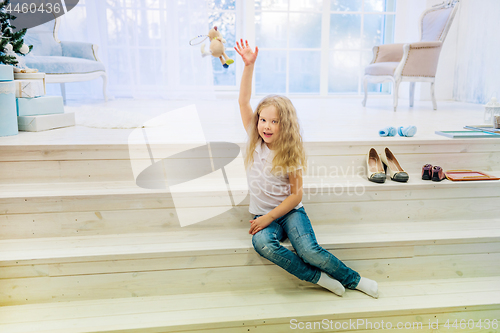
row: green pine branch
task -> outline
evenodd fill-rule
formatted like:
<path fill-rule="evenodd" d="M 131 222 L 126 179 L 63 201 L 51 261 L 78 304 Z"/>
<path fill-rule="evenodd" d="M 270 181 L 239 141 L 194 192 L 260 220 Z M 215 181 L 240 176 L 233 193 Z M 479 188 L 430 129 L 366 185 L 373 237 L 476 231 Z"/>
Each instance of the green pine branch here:
<path fill-rule="evenodd" d="M 24 43 L 24 37 L 28 29 L 23 29 L 19 31 L 14 33 L 15 26 L 12 25 L 12 21 L 17 18 L 4 10 L 9 4 L 11 0 L 0 0 L 0 36 L 4 38 L 0 38 L 0 63 L 11 65 L 17 65 L 18 63 L 15 57 L 7 55 L 5 51 L 6 45 L 10 43 L 13 47 L 13 51 L 19 55 L 21 55 L 20 50 Z M 33 46 L 29 45 L 29 51 L 31 52 Z"/>

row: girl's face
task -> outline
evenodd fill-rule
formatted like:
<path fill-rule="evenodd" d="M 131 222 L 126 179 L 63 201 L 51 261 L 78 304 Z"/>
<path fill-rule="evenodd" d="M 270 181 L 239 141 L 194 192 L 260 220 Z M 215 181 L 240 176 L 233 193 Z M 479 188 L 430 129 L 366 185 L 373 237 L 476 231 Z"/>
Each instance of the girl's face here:
<path fill-rule="evenodd" d="M 279 134 L 280 127 L 279 120 L 279 116 L 275 106 L 271 105 L 262 109 L 259 116 L 258 129 L 259 134 L 270 149 L 272 149 L 273 143 L 274 141 L 275 143 Z"/>

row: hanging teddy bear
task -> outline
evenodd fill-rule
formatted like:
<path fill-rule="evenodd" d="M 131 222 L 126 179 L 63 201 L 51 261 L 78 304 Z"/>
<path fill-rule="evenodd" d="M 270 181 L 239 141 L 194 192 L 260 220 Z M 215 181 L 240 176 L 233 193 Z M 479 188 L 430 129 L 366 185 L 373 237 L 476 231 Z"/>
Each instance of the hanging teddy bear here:
<path fill-rule="evenodd" d="M 210 51 L 205 51 L 205 46 L 203 43 L 201 47 L 201 52 L 203 57 L 210 55 L 215 56 L 213 57 L 219 58 L 224 68 L 228 68 L 230 64 L 234 63 L 234 60 L 229 58 L 225 53 L 225 49 L 223 44 L 227 41 L 222 37 L 221 33 L 217 30 L 217 26 L 214 26 L 209 32 L 208 36 L 210 40 Z"/>

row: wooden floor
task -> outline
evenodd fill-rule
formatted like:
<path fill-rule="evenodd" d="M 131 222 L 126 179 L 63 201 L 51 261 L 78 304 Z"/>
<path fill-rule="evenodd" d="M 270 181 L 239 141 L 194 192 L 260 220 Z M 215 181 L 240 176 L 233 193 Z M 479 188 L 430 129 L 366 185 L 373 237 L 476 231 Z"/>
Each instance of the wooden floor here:
<path fill-rule="evenodd" d="M 401 99 L 397 113 L 391 110 L 392 100 L 389 98 L 369 98 L 365 109 L 361 104 L 361 98 L 291 98 L 292 101 L 296 107 L 305 142 L 357 141 L 364 140 L 376 141 L 382 144 L 401 140 L 405 142 L 419 140 L 450 140 L 444 137 L 435 135 L 434 131 L 445 130 L 461 130 L 466 125 L 474 125 L 483 124 L 484 107 L 480 105 L 448 101 L 439 101 L 437 110 L 433 110 L 431 101 L 416 101 L 414 107 L 410 108 L 407 100 Z M 127 114 L 139 113 L 144 117 L 137 119 L 151 119 L 179 108 L 195 104 L 207 141 L 224 141 L 238 143 L 246 142 L 246 134 L 243 129 L 236 98 L 230 99 L 199 101 L 131 100 L 117 100 L 106 103 L 98 103 L 82 105 L 69 102 L 65 112 L 76 112 L 77 124 L 88 124 L 92 109 L 102 117 L 104 125 L 112 122 L 112 116 L 124 110 Z M 127 139 L 132 129 L 101 129 L 82 126 L 78 126 L 37 133 L 23 132 L 16 136 L 0 138 L 0 145 L 87 144 L 120 144 L 127 143 Z M 389 126 L 395 127 L 417 125 L 417 134 L 411 138 L 391 137 L 381 138 L 378 134 L 379 129 Z M 179 119 L 175 128 L 182 134 L 189 127 L 190 119 Z M 254 108 L 258 103 L 259 99 L 255 99 L 251 101 Z"/>
<path fill-rule="evenodd" d="M 157 101 L 117 100 L 85 106 L 70 103 L 65 110 L 77 112 L 77 127 L 0 138 L 0 333 L 181 332 L 229 333 L 258 332 L 391 332 L 402 325 L 410 332 L 499 332 L 500 305 L 500 183 L 492 181 L 458 182 L 426 182 L 419 177 L 422 164 L 430 163 L 447 169 L 472 169 L 500 175 L 500 139 L 451 139 L 433 134 L 437 130 L 459 130 L 466 125 L 483 124 L 483 106 L 438 100 L 438 110 L 432 110 L 431 101 L 416 101 L 413 109 L 403 99 L 397 112 L 393 112 L 390 98 L 372 98 L 364 109 L 359 98 L 292 99 L 298 111 L 310 167 L 304 178 L 304 205 L 320 243 L 350 267 L 379 283 L 380 299 L 375 299 L 351 289 L 341 298 L 316 285 L 298 279 L 256 254 L 248 233 L 249 199 L 245 194 L 245 174 L 238 174 L 230 184 L 233 196 L 242 198 L 223 212 L 206 219 L 206 213 L 220 208 L 228 187 L 213 177 L 185 188 L 180 198 L 172 189 L 147 189 L 136 185 L 133 163 L 152 163 L 147 156 L 132 157 L 127 141 L 133 129 L 92 128 L 82 125 L 94 123 L 88 116 L 102 113 L 102 126 L 110 126 L 120 109 L 131 119 L 145 121 L 195 103 L 206 141 L 227 141 L 243 147 L 246 139 L 235 98 L 207 101 Z M 388 180 L 383 184 L 370 183 L 362 171 L 370 146 L 380 151 L 389 146 L 410 176 L 408 184 Z M 168 151 L 177 147 L 178 138 L 189 138 L 192 119 L 179 116 L 174 124 L 165 124 L 173 141 L 160 142 L 156 148 Z M 416 137 L 378 137 L 378 130 L 384 127 L 417 125 Z M 179 202 L 201 221 L 184 227 L 180 225 Z M 197 155 L 179 158 L 189 168 L 204 160 Z"/>

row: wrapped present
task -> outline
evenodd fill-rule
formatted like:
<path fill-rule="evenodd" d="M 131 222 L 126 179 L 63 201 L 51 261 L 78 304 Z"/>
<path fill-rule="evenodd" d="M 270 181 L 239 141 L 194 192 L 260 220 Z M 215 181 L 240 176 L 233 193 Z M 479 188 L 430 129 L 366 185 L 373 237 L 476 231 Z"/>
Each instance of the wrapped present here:
<path fill-rule="evenodd" d="M 41 81 L 43 85 L 44 96 L 45 95 L 46 87 L 45 89 L 46 83 L 46 78 L 45 73 L 14 73 L 14 80 L 34 80 Z"/>
<path fill-rule="evenodd" d="M 17 114 L 16 109 L 15 86 L 13 80 L 13 67 L 6 65 L 0 65 L 0 136 L 9 136 L 18 134 Z"/>
<path fill-rule="evenodd" d="M 17 116 L 30 116 L 41 115 L 56 114 L 60 114 L 64 113 L 64 109 L 63 100 L 61 96 L 41 96 L 43 97 L 29 98 L 17 98 Z"/>
<path fill-rule="evenodd" d="M 42 80 L 15 80 L 16 94 L 16 98 L 31 98 L 43 96 L 45 95 L 45 86 Z"/>
<path fill-rule="evenodd" d="M 38 69 L 27 68 L 27 67 L 22 69 L 15 67 L 14 68 L 14 73 L 37 73 L 38 71 Z"/>
<path fill-rule="evenodd" d="M 13 66 L 8 65 L 4 65 L 0 64 L 0 82 L 5 81 L 10 81 L 14 80 L 13 75 Z"/>
<path fill-rule="evenodd" d="M 75 113 L 64 113 L 62 114 L 41 115 L 37 116 L 18 116 L 19 131 L 32 131 L 36 132 L 71 126 L 75 125 Z"/>

